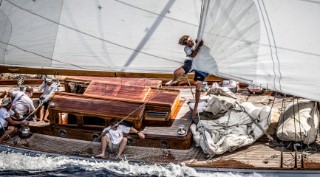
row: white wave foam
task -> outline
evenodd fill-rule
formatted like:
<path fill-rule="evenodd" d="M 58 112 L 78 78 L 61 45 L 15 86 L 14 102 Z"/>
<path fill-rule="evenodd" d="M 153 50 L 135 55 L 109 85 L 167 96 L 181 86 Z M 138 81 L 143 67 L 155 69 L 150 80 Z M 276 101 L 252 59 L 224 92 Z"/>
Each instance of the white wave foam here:
<path fill-rule="evenodd" d="M 197 177 L 210 177 L 208 176 L 217 177 L 243 177 L 242 175 L 230 173 L 198 173 L 195 169 L 188 167 L 179 165 L 171 164 L 166 166 L 154 165 L 150 165 L 132 164 L 127 161 L 113 162 L 107 161 L 99 162 L 95 162 L 83 160 L 79 160 L 71 159 L 65 156 L 53 157 L 48 157 L 44 155 L 36 156 L 30 156 L 19 153 L 1 152 L 0 155 L 0 170 L 9 170 L 32 171 L 52 171 L 57 170 L 70 166 L 76 166 L 88 171 L 108 170 L 122 175 L 132 175 L 136 176 L 143 175 L 153 176 L 151 175 L 159 176 L 182 177 L 188 176 Z M 254 174 L 249 177 L 263 177 L 258 174 Z"/>

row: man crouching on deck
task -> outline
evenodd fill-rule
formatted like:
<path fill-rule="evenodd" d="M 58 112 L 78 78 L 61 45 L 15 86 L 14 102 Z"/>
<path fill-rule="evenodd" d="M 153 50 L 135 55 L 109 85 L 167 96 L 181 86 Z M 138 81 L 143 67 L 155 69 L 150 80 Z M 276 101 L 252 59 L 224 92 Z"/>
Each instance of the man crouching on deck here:
<path fill-rule="evenodd" d="M 143 139 L 145 138 L 145 135 L 141 132 L 132 127 L 128 127 L 123 125 L 119 125 L 117 119 L 111 119 L 110 122 L 110 126 L 106 128 L 102 131 L 101 140 L 101 147 L 102 151 L 101 154 L 97 155 L 96 157 L 106 158 L 106 153 L 107 143 L 108 145 L 108 151 L 113 152 L 117 151 L 117 154 L 116 159 L 120 159 L 121 156 L 127 144 L 127 138 L 123 136 L 123 133 L 129 133 L 130 131 L 134 133 L 137 133 L 140 138 Z"/>

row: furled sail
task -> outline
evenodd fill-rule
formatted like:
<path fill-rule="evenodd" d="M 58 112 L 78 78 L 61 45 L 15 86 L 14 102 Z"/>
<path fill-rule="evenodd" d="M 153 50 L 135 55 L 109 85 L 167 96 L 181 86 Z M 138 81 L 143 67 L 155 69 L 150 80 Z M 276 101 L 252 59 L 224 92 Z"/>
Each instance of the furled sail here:
<path fill-rule="evenodd" d="M 163 73 L 170 73 L 184 62 L 185 55 L 181 47 L 177 43 L 181 35 L 188 34 L 196 37 L 201 11 L 201 0 L 195 0 L 116 0 L 91 1 L 85 0 L 1 0 L 0 13 L 0 65 L 19 66 L 38 68 L 50 68 L 86 70 Z"/>
<path fill-rule="evenodd" d="M 205 8 L 205 20 L 200 27 L 202 39 L 204 40 L 207 53 L 198 56 L 193 63 L 193 68 L 213 74 L 221 77 L 228 78 L 256 85 L 286 93 L 307 98 L 313 100 L 320 101 L 320 81 L 318 77 L 320 74 L 320 34 L 318 29 L 320 28 L 320 22 L 318 18 L 320 15 L 320 0 L 315 0 L 311 1 L 307 0 L 204 0 Z"/>

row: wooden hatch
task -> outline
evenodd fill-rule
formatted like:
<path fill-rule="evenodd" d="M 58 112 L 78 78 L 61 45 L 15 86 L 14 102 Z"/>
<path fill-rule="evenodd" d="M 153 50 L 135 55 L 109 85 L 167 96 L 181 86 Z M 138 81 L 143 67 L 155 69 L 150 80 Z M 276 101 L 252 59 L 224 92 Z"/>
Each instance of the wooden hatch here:
<path fill-rule="evenodd" d="M 120 84 L 101 81 L 92 81 L 83 94 L 84 95 L 92 97 L 95 97 L 107 99 L 120 100 L 131 102 L 143 102 L 148 94 L 151 88 L 149 87 L 142 87 L 127 85 L 122 85 Z"/>
<path fill-rule="evenodd" d="M 137 103 L 120 101 L 110 100 L 105 100 L 88 97 L 84 95 L 73 94 L 63 93 L 56 93 L 51 102 L 54 103 L 54 107 L 50 107 L 50 110 L 55 111 L 76 113 L 79 114 L 97 116 L 108 118 L 123 118 L 129 116 L 126 120 L 137 121 L 141 121 L 143 113 L 145 108 L 143 104 Z"/>
<path fill-rule="evenodd" d="M 95 81 L 96 82 L 101 82 L 113 84 L 123 85 L 127 86 L 148 87 L 154 87 L 158 88 L 161 87 L 162 81 L 160 80 L 151 79 L 139 78 L 132 78 L 112 77 L 99 77 L 79 76 L 69 76 L 64 79 L 65 90 L 68 92 L 79 93 L 83 93 L 83 92 L 91 82 Z"/>

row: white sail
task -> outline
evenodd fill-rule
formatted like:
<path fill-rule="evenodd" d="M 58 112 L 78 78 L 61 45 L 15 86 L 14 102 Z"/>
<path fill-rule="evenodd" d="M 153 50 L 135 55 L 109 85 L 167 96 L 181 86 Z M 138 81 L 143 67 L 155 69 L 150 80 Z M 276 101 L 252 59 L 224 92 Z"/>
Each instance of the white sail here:
<path fill-rule="evenodd" d="M 204 34 L 202 38 L 207 46 L 210 55 L 206 54 L 207 57 L 198 56 L 193 63 L 195 69 L 208 72 L 215 75 L 240 81 L 255 84 L 266 88 L 270 88 L 285 93 L 303 97 L 313 100 L 320 101 L 320 81 L 318 77 L 320 74 L 320 35 L 319 31 L 320 25 L 320 0 L 315 0 L 311 1 L 307 0 L 209 0 L 205 20 L 201 28 Z"/>
<path fill-rule="evenodd" d="M 122 0 L 118 1 L 110 0 L 93 1 L 89 0 L 39 0 L 35 1 L 17 0 L 3 0 L 0 7 L 0 65 L 26 66 L 36 68 L 52 68 L 86 70 L 115 71 L 136 72 L 170 73 L 182 64 L 185 58 L 182 47 L 177 44 L 180 37 L 185 34 L 196 36 L 201 12 L 201 0 Z"/>

